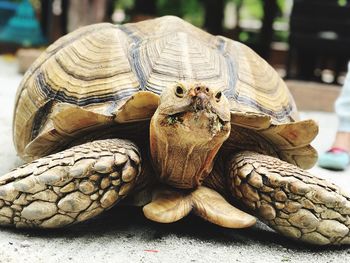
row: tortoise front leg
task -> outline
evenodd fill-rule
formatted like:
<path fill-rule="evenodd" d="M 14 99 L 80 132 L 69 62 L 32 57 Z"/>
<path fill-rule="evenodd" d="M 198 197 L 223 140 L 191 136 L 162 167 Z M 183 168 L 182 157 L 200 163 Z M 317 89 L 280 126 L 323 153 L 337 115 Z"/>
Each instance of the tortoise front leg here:
<path fill-rule="evenodd" d="M 350 244 L 350 235 L 349 231 L 350 221 L 350 196 L 342 191 L 339 187 L 324 180 L 316 177 L 305 171 L 293 165 L 272 157 L 251 152 L 241 152 L 231 157 L 228 162 L 229 184 L 230 191 L 236 199 L 241 201 L 252 210 L 267 224 L 278 232 L 290 238 L 318 245 L 335 244 Z"/>
<path fill-rule="evenodd" d="M 34 161 L 16 169 L 0 178 L 0 225 L 14 225 L 18 227 L 30 227 L 53 228 L 62 227 L 91 218 L 110 208 L 128 194 L 135 184 L 141 170 L 141 158 L 138 148 L 130 141 L 115 139 L 108 139 L 91 142 L 70 148 L 66 150 Z"/>

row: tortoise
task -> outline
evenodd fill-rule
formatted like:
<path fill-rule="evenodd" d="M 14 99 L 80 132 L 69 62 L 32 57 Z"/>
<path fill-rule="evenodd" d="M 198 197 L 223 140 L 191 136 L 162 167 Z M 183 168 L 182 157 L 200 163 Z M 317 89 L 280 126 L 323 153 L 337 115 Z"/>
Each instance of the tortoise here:
<path fill-rule="evenodd" d="M 350 243 L 350 196 L 335 185 L 312 175 L 303 169 L 311 168 L 317 159 L 317 153 L 310 143 L 319 131 L 314 120 L 300 120 L 295 103 L 285 83 L 271 66 L 247 46 L 222 36 L 214 36 L 176 17 L 166 16 L 147 21 L 118 25 L 103 23 L 84 27 L 61 38 L 47 48 L 26 73 L 17 91 L 13 125 L 13 136 L 17 153 L 28 163 L 0 177 L 0 222 L 3 226 L 50 228 L 64 227 L 93 218 L 121 201 L 142 207 L 146 218 L 161 223 L 175 222 L 192 212 L 210 222 L 228 228 L 243 228 L 253 226 L 257 217 L 279 233 L 294 240 L 320 245 Z"/>

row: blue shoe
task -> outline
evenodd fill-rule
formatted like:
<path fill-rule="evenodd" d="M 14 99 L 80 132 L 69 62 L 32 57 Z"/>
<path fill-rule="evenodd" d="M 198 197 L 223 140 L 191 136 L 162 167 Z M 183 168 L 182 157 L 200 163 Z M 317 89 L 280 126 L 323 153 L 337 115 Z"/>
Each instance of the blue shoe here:
<path fill-rule="evenodd" d="M 328 151 L 320 155 L 318 161 L 318 165 L 323 168 L 331 170 L 337 170 L 342 171 L 340 170 L 345 170 L 350 163 L 350 158 L 349 154 L 346 150 L 339 148 L 333 147 L 335 148 L 332 148 Z"/>

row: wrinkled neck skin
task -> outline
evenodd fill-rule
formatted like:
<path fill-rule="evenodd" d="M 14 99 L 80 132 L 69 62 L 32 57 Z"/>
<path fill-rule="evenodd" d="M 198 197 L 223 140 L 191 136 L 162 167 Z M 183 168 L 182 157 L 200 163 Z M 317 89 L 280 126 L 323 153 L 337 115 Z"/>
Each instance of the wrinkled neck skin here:
<path fill-rule="evenodd" d="M 177 188 L 190 189 L 200 186 L 202 182 L 209 174 L 213 167 L 215 157 L 223 142 L 228 138 L 230 131 L 230 122 L 221 122 L 216 114 L 208 110 L 192 111 L 171 115 L 163 115 L 157 110 L 152 118 L 150 126 L 150 151 L 154 167 L 157 172 L 160 181 Z"/>

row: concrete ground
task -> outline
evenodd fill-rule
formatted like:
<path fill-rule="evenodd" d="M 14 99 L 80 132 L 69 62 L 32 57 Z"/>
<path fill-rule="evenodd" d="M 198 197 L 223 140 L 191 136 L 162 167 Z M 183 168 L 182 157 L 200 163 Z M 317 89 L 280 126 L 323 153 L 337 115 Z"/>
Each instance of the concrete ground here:
<path fill-rule="evenodd" d="M 196 217 L 190 216 L 174 224 L 162 225 L 145 220 L 139 208 L 119 208 L 111 210 L 95 220 L 65 229 L 51 231 L 45 230 L 20 230 L 9 228 L 0 228 L 0 262 L 129 262 L 266 262 L 270 263 L 279 262 L 330 262 L 341 263 L 350 262 L 350 247 L 333 247 L 317 248 L 295 243 L 280 236 L 261 223 L 252 228 L 241 230 L 232 230 L 221 228 L 203 221 Z M 16 154 L 12 143 L 11 132 L 11 123 L 15 92 L 22 76 L 16 73 L 17 69 L 16 60 L 0 58 L 0 176 L 21 163 Z M 312 118 L 318 121 L 320 125 L 320 132 L 313 145 L 321 152 L 327 149 L 330 145 L 336 130 L 337 121 L 335 115 L 331 113 L 311 112 L 303 112 L 302 118 Z M 311 172 L 328 179 L 350 191 L 350 172 L 331 172 L 315 167 Z"/>

